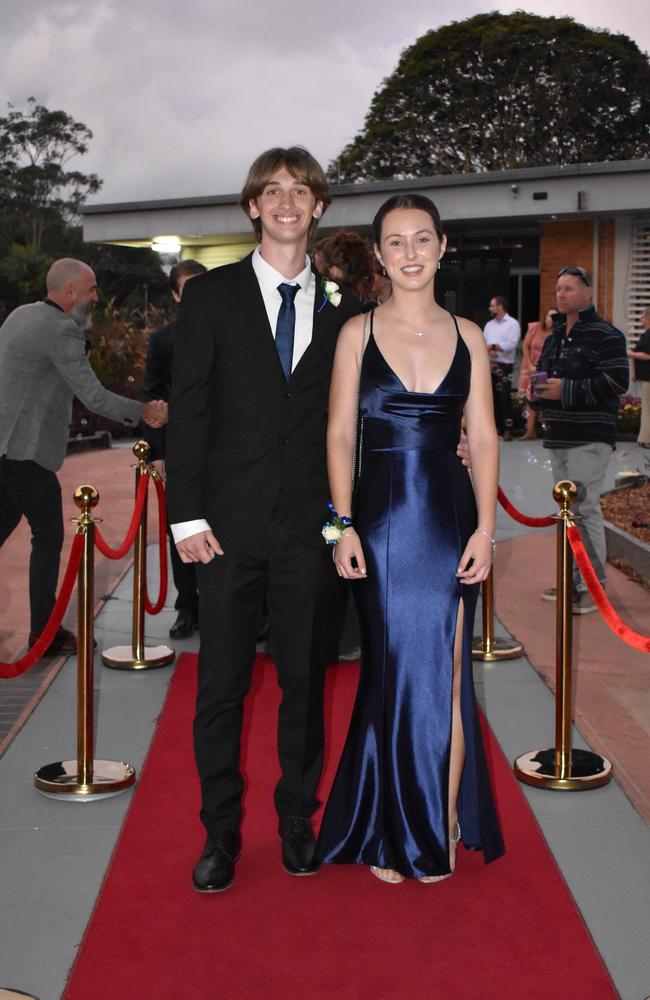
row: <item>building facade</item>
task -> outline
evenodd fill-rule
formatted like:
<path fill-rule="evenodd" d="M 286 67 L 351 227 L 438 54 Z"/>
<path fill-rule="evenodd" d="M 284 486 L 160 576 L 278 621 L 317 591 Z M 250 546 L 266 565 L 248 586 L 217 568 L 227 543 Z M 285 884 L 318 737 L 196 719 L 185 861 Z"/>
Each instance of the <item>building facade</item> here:
<path fill-rule="evenodd" d="M 650 304 L 650 160 L 546 167 L 332 187 L 333 200 L 318 230 L 321 236 L 344 226 L 370 236 L 370 222 L 384 199 L 397 192 L 417 191 L 436 201 L 448 236 L 448 250 L 439 275 L 438 296 L 443 305 L 484 325 L 490 296 L 504 294 L 523 328 L 553 304 L 556 272 L 566 264 L 580 265 L 592 273 L 597 310 L 631 337 L 639 333 L 641 310 Z M 239 259 L 255 245 L 248 220 L 238 205 L 238 194 L 85 207 L 83 221 L 86 241 L 137 246 L 152 246 L 182 258 L 193 257 L 212 267 Z"/>

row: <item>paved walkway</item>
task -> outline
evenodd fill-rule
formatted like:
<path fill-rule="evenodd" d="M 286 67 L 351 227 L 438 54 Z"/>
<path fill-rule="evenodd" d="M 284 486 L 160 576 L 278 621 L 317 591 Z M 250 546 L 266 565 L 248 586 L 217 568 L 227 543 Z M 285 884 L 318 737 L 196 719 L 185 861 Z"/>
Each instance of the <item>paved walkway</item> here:
<path fill-rule="evenodd" d="M 525 788 L 527 798 L 624 1000 L 641 1000 L 650 994 L 647 929 L 650 924 L 650 831 L 648 824 L 650 741 L 650 659 L 624 645 L 593 614 L 576 621 L 576 747 L 590 744 L 614 760 L 616 780 L 604 788 L 575 795 Z M 0 984 L 32 992 L 42 1000 L 58 1000 L 129 804 L 131 793 L 87 804 L 54 802 L 39 795 L 32 786 L 32 771 L 46 763 L 74 755 L 75 709 L 75 658 L 68 661 L 0 761 L 1 820 Z M 496 570 L 496 610 L 508 629 L 526 644 L 527 657 L 492 665 L 476 664 L 476 689 L 500 744 L 509 758 L 553 743 L 553 606 L 539 600 L 538 591 L 553 581 L 553 530 L 529 532 L 500 513 L 498 534 L 501 541 Z M 173 668 L 131 673 L 95 668 L 97 715 L 96 755 L 142 765 Z M 133 482 L 129 452 L 117 450 L 67 460 L 62 478 L 70 485 L 89 480 L 100 489 L 106 537 L 115 544 L 121 539 L 132 507 Z M 539 442 L 503 445 L 501 484 L 514 503 L 529 514 L 553 512 L 551 475 Z M 129 641 L 131 577 L 126 575 L 98 615 L 96 633 L 100 648 Z M 610 570 L 610 595 L 625 621 L 649 632 L 648 593 Z M 23 560 L 15 558 L 6 591 L 10 595 L 11 617 L 2 617 L 2 633 L 9 638 L 25 605 L 27 545 L 23 534 Z M 156 619 L 148 619 L 147 634 L 153 641 L 163 641 L 175 613 L 169 607 Z M 623 463 L 635 466 L 635 448 L 615 454 L 610 469 L 610 483 Z M 96 593 L 107 593 L 120 567 L 106 566 L 104 582 Z M 196 649 L 195 639 L 175 646 Z M 14 681 L 0 683 L 5 691 Z"/>
<path fill-rule="evenodd" d="M 86 482 L 96 487 L 100 497 L 95 515 L 102 518 L 101 530 L 107 542 L 115 548 L 122 542 L 133 508 L 135 475 L 131 465 L 135 462 L 130 442 L 112 449 L 89 452 L 68 457 L 59 475 L 62 491 L 65 533 L 59 580 L 63 577 L 74 532 L 72 520 L 79 512 L 73 500 L 75 489 Z M 26 651 L 29 628 L 28 566 L 30 541 L 30 530 L 24 518 L 0 551 L 0 661 L 12 662 Z M 66 659 L 44 659 L 32 670 L 8 683 L 0 683 L 0 757 L 56 676 Z M 98 612 L 132 563 L 132 553 L 120 560 L 112 561 L 96 551 L 95 566 L 95 607 Z M 157 514 L 154 493 L 150 490 L 148 529 L 150 538 L 156 538 Z M 76 632 L 76 588 L 63 623 Z"/>
<path fill-rule="evenodd" d="M 597 751 L 612 761 L 619 783 L 646 821 L 650 824 L 650 656 L 628 646 L 609 629 L 598 613 L 574 618 L 574 718 L 583 735 Z M 526 655 L 553 692 L 555 688 L 555 604 L 540 600 L 540 590 L 555 584 L 555 529 L 531 530 L 518 525 L 500 510 L 498 523 L 500 542 L 495 569 L 495 609 L 503 624 L 525 644 Z M 501 484 L 513 503 L 524 513 L 538 515 L 557 511 L 552 495 L 553 479 L 541 442 L 515 442 L 502 448 Z M 650 594 L 612 566 L 607 565 L 608 597 L 626 624 L 646 634 L 650 634 Z M 618 470 L 643 466 L 644 454 L 637 445 L 620 445 L 610 463 L 606 488 L 611 488 Z M 554 736 L 549 729 L 550 746 Z"/>
<path fill-rule="evenodd" d="M 65 532 L 65 539 L 59 580 L 63 575 L 75 530 L 71 520 L 80 513 L 73 500 L 74 490 L 87 482 L 98 490 L 100 499 L 94 515 L 102 518 L 101 530 L 108 543 L 116 547 L 123 539 L 133 508 L 135 481 L 132 466 L 135 462 L 130 443 L 122 446 L 67 457 L 59 476 L 62 492 Z M 29 528 L 24 518 L 0 551 L 0 609 L 0 661 L 13 660 L 25 650 L 29 631 L 28 566 L 30 539 Z M 132 555 L 116 562 L 97 554 L 95 564 L 95 595 L 98 605 L 106 594 L 110 594 L 131 563 Z M 152 539 L 157 526 L 155 497 L 151 490 L 149 509 L 149 532 Z M 76 597 L 74 597 L 63 623 L 72 629 L 76 629 Z"/>

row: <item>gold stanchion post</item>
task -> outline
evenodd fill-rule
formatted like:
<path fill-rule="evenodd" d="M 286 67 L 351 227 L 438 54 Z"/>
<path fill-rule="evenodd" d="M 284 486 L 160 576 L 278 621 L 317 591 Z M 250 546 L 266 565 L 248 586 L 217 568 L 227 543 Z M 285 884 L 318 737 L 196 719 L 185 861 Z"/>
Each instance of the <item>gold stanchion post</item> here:
<path fill-rule="evenodd" d="M 514 658 L 523 655 L 524 645 L 515 639 L 494 636 L 494 603 L 493 566 L 481 586 L 482 606 L 482 635 L 473 637 L 472 652 L 473 660 L 481 660 L 490 662 Z"/>
<path fill-rule="evenodd" d="M 94 716 L 94 536 L 96 519 L 91 516 L 91 509 L 98 504 L 99 494 L 92 486 L 85 485 L 77 488 L 73 500 L 82 513 L 76 520 L 78 532 L 84 535 L 84 546 L 78 574 L 77 675 L 77 760 L 61 761 L 46 765 L 37 771 L 34 780 L 38 790 L 51 797 L 67 796 L 69 800 L 86 800 L 119 793 L 135 783 L 135 770 L 129 763 L 93 759 Z"/>
<path fill-rule="evenodd" d="M 147 498 L 145 497 L 141 520 L 136 534 L 134 546 L 132 644 L 111 647 L 102 653 L 102 662 L 107 666 L 115 669 L 140 670 L 168 665 L 176 658 L 174 649 L 165 644 L 146 646 L 144 636 L 147 532 Z M 135 467 L 135 480 L 136 496 L 141 477 L 150 475 L 150 471 L 147 462 L 150 445 L 141 439 L 133 447 L 133 452 L 137 460 Z"/>
<path fill-rule="evenodd" d="M 591 751 L 572 749 L 571 729 L 572 721 L 572 629 L 573 559 L 567 532 L 573 521 L 570 506 L 578 494 L 574 482 L 560 481 L 554 486 L 553 497 L 560 506 L 557 518 L 557 548 L 556 667 L 556 699 L 555 744 L 553 748 L 528 752 L 514 760 L 514 773 L 520 781 L 538 787 L 572 791 L 599 787 L 609 782 L 612 775 L 612 764 L 605 758 Z"/>

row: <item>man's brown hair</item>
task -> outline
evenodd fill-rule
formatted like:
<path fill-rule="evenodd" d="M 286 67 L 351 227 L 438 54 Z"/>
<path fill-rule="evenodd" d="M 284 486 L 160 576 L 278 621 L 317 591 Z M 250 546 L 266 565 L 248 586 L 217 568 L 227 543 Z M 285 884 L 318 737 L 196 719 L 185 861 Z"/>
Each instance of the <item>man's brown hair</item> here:
<path fill-rule="evenodd" d="M 190 257 L 174 265 L 171 269 L 169 276 L 169 282 L 171 290 L 178 292 L 178 284 L 181 277 L 189 276 L 197 276 L 206 272 L 208 267 Z"/>
<path fill-rule="evenodd" d="M 328 181 L 320 165 L 304 147 L 294 146 L 288 148 L 278 147 L 271 148 L 258 156 L 251 166 L 238 203 L 250 218 L 250 201 L 258 198 L 275 173 L 284 167 L 301 183 L 309 187 L 317 202 L 321 202 L 324 211 L 331 202 Z M 256 238 L 261 242 L 262 228 L 260 219 L 251 219 Z M 309 232 L 310 239 L 315 230 L 318 220 L 313 219 Z"/>

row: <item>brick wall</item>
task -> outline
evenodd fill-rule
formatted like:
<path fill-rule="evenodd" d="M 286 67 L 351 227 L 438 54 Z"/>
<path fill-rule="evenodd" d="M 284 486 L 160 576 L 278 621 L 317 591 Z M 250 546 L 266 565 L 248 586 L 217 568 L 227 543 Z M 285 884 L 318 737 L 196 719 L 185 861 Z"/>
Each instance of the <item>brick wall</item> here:
<path fill-rule="evenodd" d="M 583 268 L 591 273 L 593 266 L 593 223 L 589 218 L 572 221 L 543 222 L 541 228 L 540 253 L 540 310 L 542 314 L 548 309 L 555 306 L 555 288 L 558 271 L 565 265 L 575 265 Z"/>
<path fill-rule="evenodd" d="M 599 222 L 598 269 L 598 286 L 596 307 L 598 312 L 611 323 L 613 311 L 614 276 L 615 236 L 615 220 L 601 218 Z"/>
<path fill-rule="evenodd" d="M 594 256 L 594 224 L 591 218 L 567 221 L 546 222 L 541 225 L 540 256 L 540 309 L 542 313 L 555 304 L 555 285 L 558 271 L 565 265 L 577 265 L 592 273 Z M 600 218 L 598 229 L 598 275 L 595 305 L 598 312 L 611 321 L 613 309 L 615 239 L 615 223 L 614 219 Z"/>

